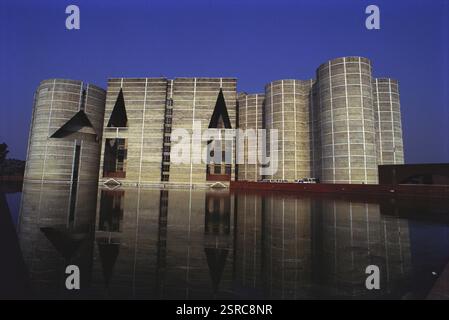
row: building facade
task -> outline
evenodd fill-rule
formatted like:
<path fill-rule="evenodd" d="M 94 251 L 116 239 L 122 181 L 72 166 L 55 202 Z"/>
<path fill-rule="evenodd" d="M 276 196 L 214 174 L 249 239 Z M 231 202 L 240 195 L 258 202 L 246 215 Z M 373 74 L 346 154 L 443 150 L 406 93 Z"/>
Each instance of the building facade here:
<path fill-rule="evenodd" d="M 377 160 L 374 117 L 374 111 L 372 89 L 371 62 L 367 59 L 358 57 L 336 59 L 322 65 L 318 69 L 317 77 L 319 85 L 320 105 L 320 113 L 322 165 L 321 180 L 336 183 L 377 183 Z"/>
<path fill-rule="evenodd" d="M 310 99 L 309 93 L 313 85 L 313 80 L 280 80 L 269 83 L 265 88 L 266 95 L 265 122 L 266 129 L 270 130 L 274 129 L 278 131 L 278 138 L 277 149 L 270 146 L 270 152 L 277 152 L 279 161 L 277 172 L 269 177 L 272 179 L 298 179 L 306 177 L 311 177 L 311 160 L 310 153 L 311 149 L 310 140 L 310 125 L 309 121 Z"/>
<path fill-rule="evenodd" d="M 35 93 L 33 112 L 29 137 L 28 149 L 25 173 L 25 179 L 38 182 L 51 181 L 90 181 L 98 179 L 98 165 L 100 158 L 100 145 L 103 128 L 104 109 L 106 92 L 102 89 L 93 85 L 77 81 L 56 79 L 42 81 Z"/>
<path fill-rule="evenodd" d="M 258 131 L 264 128 L 263 114 L 265 99 L 265 94 L 251 94 L 241 93 L 238 97 L 238 128 L 246 131 L 249 129 L 253 130 L 253 143 L 248 143 L 251 137 L 244 140 L 241 150 L 242 154 L 243 162 L 238 165 L 238 178 L 242 180 L 259 181 L 262 177 L 259 168 L 259 163 L 257 159 L 261 158 L 258 154 L 262 155 L 262 149 L 257 142 L 261 138 Z"/>
<path fill-rule="evenodd" d="M 313 176 L 326 183 L 378 183 L 378 165 L 404 163 L 404 155 L 398 82 L 389 78 L 373 78 L 371 60 L 361 57 L 344 57 L 331 60 L 318 67 L 315 79 L 304 80 L 282 79 L 268 83 L 261 94 L 237 93 L 237 80 L 233 78 L 109 78 L 107 91 L 78 81 L 56 79 L 43 81 L 36 92 L 30 135 L 25 180 L 74 182 L 80 179 L 135 186 L 168 185 L 211 185 L 236 180 L 258 181 L 264 179 L 292 181 Z"/>

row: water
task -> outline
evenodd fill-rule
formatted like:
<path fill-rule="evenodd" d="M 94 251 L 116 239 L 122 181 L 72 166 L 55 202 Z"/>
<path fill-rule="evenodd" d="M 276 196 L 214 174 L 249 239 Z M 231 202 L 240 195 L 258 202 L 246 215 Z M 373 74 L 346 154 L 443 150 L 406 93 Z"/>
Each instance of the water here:
<path fill-rule="evenodd" d="M 404 299 L 449 296 L 442 288 L 447 283 L 449 268 L 449 200 L 417 200 L 340 198 L 319 196 L 289 195 L 277 193 L 231 193 L 227 190 L 216 191 L 177 189 L 166 190 L 146 189 L 109 190 L 81 184 L 74 190 L 69 186 L 56 185 L 24 184 L 21 202 L 16 195 L 6 197 L 13 217 L 20 215 L 17 222 L 18 238 L 2 239 L 11 250 L 9 285 L 20 289 L 18 295 L 45 298 L 125 298 L 148 299 L 299 299 L 322 298 Z M 65 267 L 72 264 L 79 266 L 81 274 L 81 290 L 69 291 L 65 289 Z M 380 290 L 366 290 L 366 268 L 371 264 L 380 268 Z"/>

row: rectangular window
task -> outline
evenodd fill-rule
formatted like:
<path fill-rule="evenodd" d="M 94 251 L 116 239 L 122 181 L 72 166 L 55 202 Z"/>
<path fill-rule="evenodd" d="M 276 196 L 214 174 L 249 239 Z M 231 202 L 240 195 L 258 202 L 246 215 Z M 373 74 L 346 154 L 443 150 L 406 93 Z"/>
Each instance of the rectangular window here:
<path fill-rule="evenodd" d="M 127 146 L 127 139 L 117 138 L 115 139 L 106 139 L 104 152 L 104 156 L 103 177 L 122 178 L 126 177 Z"/>

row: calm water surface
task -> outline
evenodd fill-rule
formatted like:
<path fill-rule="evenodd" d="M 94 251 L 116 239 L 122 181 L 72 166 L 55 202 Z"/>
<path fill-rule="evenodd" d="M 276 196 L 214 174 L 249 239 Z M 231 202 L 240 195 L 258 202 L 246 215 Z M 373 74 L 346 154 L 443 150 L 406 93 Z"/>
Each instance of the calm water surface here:
<path fill-rule="evenodd" d="M 340 199 L 320 196 L 288 195 L 277 193 L 252 194 L 246 193 L 231 194 L 228 190 L 217 191 L 178 189 L 163 190 L 149 189 L 132 189 L 110 190 L 82 184 L 74 190 L 70 186 L 45 184 L 25 184 L 22 193 L 3 193 L 3 211 L 10 210 L 12 224 L 16 224 L 17 236 L 2 240 L 8 242 L 11 279 L 26 288 L 19 292 L 29 297 L 50 298 L 224 299 L 228 299 L 389 298 L 401 299 L 449 296 L 442 288 L 449 271 L 449 200 L 411 200 L 375 199 L 368 201 L 351 198 Z M 81 289 L 76 291 L 65 290 L 65 267 L 70 264 L 79 266 L 81 273 Z M 376 265 L 381 269 L 380 290 L 367 290 L 365 286 L 367 265 Z"/>

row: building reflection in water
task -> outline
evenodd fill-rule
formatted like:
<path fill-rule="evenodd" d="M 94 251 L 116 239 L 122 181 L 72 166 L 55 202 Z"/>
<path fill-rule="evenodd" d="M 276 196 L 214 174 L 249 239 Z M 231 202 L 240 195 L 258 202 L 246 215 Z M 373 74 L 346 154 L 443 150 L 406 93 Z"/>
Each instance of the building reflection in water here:
<path fill-rule="evenodd" d="M 19 232 L 23 254 L 36 292 L 59 296 L 64 295 L 87 298 L 141 298 L 174 299 L 248 298 L 299 299 L 303 298 L 400 297 L 406 294 L 410 273 L 410 244 L 407 220 L 381 214 L 379 204 L 334 200 L 251 194 L 230 195 L 229 191 L 130 189 L 112 191 L 84 186 L 78 188 L 75 201 L 70 199 L 70 186 L 36 185 L 26 184 L 24 188 Z M 67 264 L 80 265 L 82 292 L 70 293 L 64 287 L 65 276 L 64 271 Z M 373 264 L 379 266 L 381 273 L 381 289 L 369 291 L 365 287 L 366 267 Z"/>
<path fill-rule="evenodd" d="M 410 275 L 411 268 L 409 231 L 408 222 L 391 216 L 381 215 L 379 204 L 359 203 L 327 200 L 314 203 L 319 207 L 314 210 L 312 222 L 312 277 L 317 286 L 317 295 L 335 297 L 345 296 L 352 297 L 361 297 L 390 296 L 399 297 L 405 294 L 403 281 Z M 380 268 L 381 278 L 381 289 L 368 291 L 365 286 L 365 268 L 369 265 L 375 265 Z"/>
<path fill-rule="evenodd" d="M 18 233 L 23 257 L 27 265 L 29 274 L 33 287 L 33 294 L 39 297 L 74 297 L 85 292 L 91 281 L 92 256 L 93 250 L 94 224 L 96 200 L 96 185 L 80 184 L 76 185 L 77 190 L 74 192 L 71 185 L 31 183 L 25 183 L 23 187 L 18 229 Z M 73 264 L 79 266 L 85 276 L 81 277 L 81 292 L 68 291 L 65 286 L 66 276 L 65 272 L 66 266 Z"/>
<path fill-rule="evenodd" d="M 287 197 L 281 198 L 273 196 L 240 195 L 237 200 L 238 221 L 236 235 L 236 260 L 237 276 L 240 290 L 270 298 L 279 299 L 358 297 L 397 297 L 405 294 L 403 282 L 410 276 L 410 243 L 408 231 L 408 222 L 389 216 L 381 216 L 378 204 L 359 203 L 346 201 Z M 370 291 L 365 288 L 366 267 L 370 265 L 376 265 L 380 268 L 381 278 L 381 289 Z"/>

